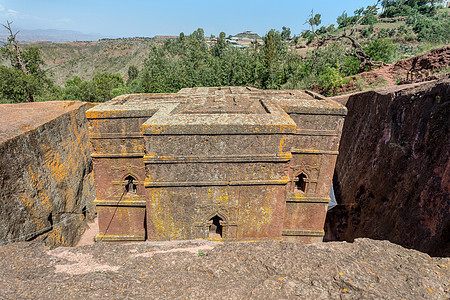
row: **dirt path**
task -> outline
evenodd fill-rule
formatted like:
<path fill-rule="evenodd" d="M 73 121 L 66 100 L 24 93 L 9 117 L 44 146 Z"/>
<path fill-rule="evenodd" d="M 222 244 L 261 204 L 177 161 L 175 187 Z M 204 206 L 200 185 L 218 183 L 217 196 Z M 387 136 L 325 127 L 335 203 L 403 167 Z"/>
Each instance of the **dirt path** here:
<path fill-rule="evenodd" d="M 387 86 L 391 86 L 396 85 L 396 83 L 394 77 L 393 69 L 392 65 L 386 65 L 374 71 L 374 73 L 378 74 L 378 75 L 383 77 L 387 82 Z"/>
<path fill-rule="evenodd" d="M 95 243 L 94 239 L 95 237 L 99 232 L 98 222 L 98 218 L 95 218 L 93 222 L 92 223 L 88 223 L 89 228 L 85 231 L 77 245 L 77 247 L 81 246 L 90 245 Z"/>

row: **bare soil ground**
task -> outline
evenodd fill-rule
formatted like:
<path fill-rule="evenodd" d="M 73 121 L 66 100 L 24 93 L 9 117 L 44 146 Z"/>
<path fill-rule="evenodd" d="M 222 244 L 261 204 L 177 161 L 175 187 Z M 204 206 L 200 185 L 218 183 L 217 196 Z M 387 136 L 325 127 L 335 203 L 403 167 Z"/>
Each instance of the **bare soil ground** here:
<path fill-rule="evenodd" d="M 308 245 L 276 241 L 222 243 L 204 240 L 118 244 L 103 243 L 71 248 L 59 248 L 52 250 L 36 242 L 11 244 L 0 246 L 0 299 L 448 299 L 450 295 L 450 258 L 437 258 L 384 241 L 358 239 L 353 243 L 340 242 L 320 243 Z"/>
<path fill-rule="evenodd" d="M 399 84 L 406 84 L 432 80 L 442 78 L 449 75 L 445 74 L 434 75 L 432 74 L 450 68 L 450 45 L 441 48 L 432 50 L 422 55 L 407 59 L 401 60 L 395 63 L 386 65 L 376 69 L 353 76 L 347 77 L 349 83 L 345 84 L 334 93 L 341 95 L 366 90 L 388 86 L 393 86 Z"/>

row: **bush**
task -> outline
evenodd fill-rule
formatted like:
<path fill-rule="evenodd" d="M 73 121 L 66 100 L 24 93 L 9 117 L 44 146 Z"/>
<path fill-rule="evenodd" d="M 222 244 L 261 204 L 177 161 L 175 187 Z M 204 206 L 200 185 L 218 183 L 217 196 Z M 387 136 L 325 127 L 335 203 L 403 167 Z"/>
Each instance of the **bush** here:
<path fill-rule="evenodd" d="M 97 101 L 104 102 L 109 100 L 113 98 L 111 91 L 116 88 L 122 87 L 124 85 L 123 78 L 119 74 L 105 73 L 99 73 L 94 76 L 93 81 L 96 90 L 97 96 Z"/>
<path fill-rule="evenodd" d="M 372 25 L 377 23 L 378 21 L 377 17 L 376 16 L 372 14 L 370 14 L 366 15 L 361 21 L 361 24 L 364 25 Z"/>
<path fill-rule="evenodd" d="M 433 19 L 423 16 L 419 16 L 410 21 L 413 25 L 413 30 L 417 35 L 419 40 L 423 42 L 438 43 L 447 43 L 450 39 L 450 18 L 446 18 L 440 21 L 438 18 Z"/>
<path fill-rule="evenodd" d="M 6 67 L 4 66 L 0 66 L 0 102 L 5 103 L 13 103 L 26 102 L 28 98 L 26 87 L 29 86 L 28 80 L 27 76 L 23 74 L 21 70 Z"/>
<path fill-rule="evenodd" d="M 343 63 L 341 69 L 341 74 L 344 76 L 349 76 L 357 74 L 359 70 L 360 62 L 356 57 L 350 56 L 348 56 L 344 58 Z"/>
<path fill-rule="evenodd" d="M 390 63 L 392 62 L 397 50 L 395 45 L 393 44 L 391 40 L 387 39 L 376 39 L 371 42 L 364 47 L 366 54 L 370 56 L 373 60 L 378 61 L 382 61 L 386 63 Z"/>
<path fill-rule="evenodd" d="M 341 75 L 339 71 L 339 64 L 338 66 L 326 68 L 324 72 L 319 76 L 318 80 L 318 84 L 319 88 L 323 89 L 323 93 L 326 95 L 329 95 L 336 91 L 336 89 L 337 89 L 342 86 L 344 82 L 344 78 Z"/>
<path fill-rule="evenodd" d="M 89 102 L 96 102 L 98 101 L 97 97 L 97 93 L 93 82 L 81 80 L 78 76 L 74 76 L 72 79 L 68 79 L 65 83 L 65 87 L 62 93 L 62 100 L 77 100 Z"/>
<path fill-rule="evenodd" d="M 338 25 L 338 28 L 341 28 L 353 25 L 354 24 L 355 24 L 359 17 L 357 16 L 348 17 L 347 13 L 344 11 L 337 19 L 336 21 Z"/>
<path fill-rule="evenodd" d="M 383 28 L 378 32 L 377 36 L 380 40 L 381 39 L 388 37 L 388 33 L 387 29 Z"/>
<path fill-rule="evenodd" d="M 416 10 L 414 10 L 411 6 L 405 5 L 399 5 L 397 6 L 393 5 L 385 8 L 384 12 L 380 15 L 383 18 L 389 18 L 401 16 L 410 16 L 414 14 Z"/>
<path fill-rule="evenodd" d="M 369 25 L 371 26 L 365 27 L 363 28 L 361 32 L 362 37 L 367 38 L 369 38 L 372 34 L 374 29 L 373 25 Z"/>

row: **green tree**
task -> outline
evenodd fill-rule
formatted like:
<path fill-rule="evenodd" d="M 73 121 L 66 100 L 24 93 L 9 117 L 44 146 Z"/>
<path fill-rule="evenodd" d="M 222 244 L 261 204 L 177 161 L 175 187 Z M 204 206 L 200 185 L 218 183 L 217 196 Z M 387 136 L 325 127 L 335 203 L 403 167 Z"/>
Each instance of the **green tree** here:
<path fill-rule="evenodd" d="M 385 63 L 378 61 L 374 61 L 365 51 L 358 39 L 357 34 L 357 25 L 360 25 L 363 20 L 369 15 L 375 14 L 377 10 L 377 5 L 371 5 L 364 9 L 360 9 L 354 12 L 358 14 L 356 22 L 354 22 L 352 26 L 344 28 L 345 29 L 337 33 L 333 32 L 326 32 L 326 34 L 318 35 L 317 32 L 317 26 L 319 26 L 321 22 L 319 13 L 315 15 L 312 11 L 307 23 L 312 27 L 310 31 L 314 36 L 317 41 L 317 46 L 314 54 L 313 55 L 313 65 L 317 51 L 321 47 L 327 46 L 330 41 L 341 41 L 345 40 L 350 42 L 351 48 L 346 51 L 346 55 L 355 57 L 360 61 L 359 72 L 362 72 L 371 67 L 383 65 Z M 348 17 L 345 12 L 340 18 L 343 20 Z"/>
<path fill-rule="evenodd" d="M 345 10 L 341 15 L 337 17 L 336 23 L 338 24 L 338 28 L 342 28 L 350 26 L 355 24 L 358 19 L 358 16 L 355 16 L 349 17 Z"/>
<path fill-rule="evenodd" d="M 93 82 L 91 81 L 85 81 L 81 80 L 78 76 L 74 76 L 72 79 L 68 79 L 65 83 L 65 87 L 62 92 L 62 100 L 76 100 L 90 102 L 98 102 L 97 91 Z"/>
<path fill-rule="evenodd" d="M 226 36 L 225 32 L 220 32 L 218 39 L 217 37 L 217 42 L 212 48 L 212 54 L 217 57 L 222 57 L 223 53 L 227 47 L 225 38 Z"/>
<path fill-rule="evenodd" d="M 29 47 L 24 49 L 17 43 L 16 38 L 17 33 L 14 33 L 11 27 L 12 22 L 7 21 L 7 25 L 1 25 L 10 32 L 6 43 L 0 49 L 0 57 L 10 62 L 11 68 L 5 67 L 0 70 L 2 79 L 0 94 L 1 101 L 22 102 L 26 101 L 31 102 L 35 102 L 35 97 L 41 95 L 45 90 L 50 88 L 53 84 L 46 76 L 44 71 L 40 67 L 43 62 L 41 58 L 39 48 L 35 47 Z"/>
<path fill-rule="evenodd" d="M 5 66 L 0 66 L 0 101 L 5 103 L 15 103 L 24 102 L 28 100 L 29 94 L 33 95 L 31 89 L 34 85 L 33 83 L 28 81 L 32 78 L 31 77 L 24 75 L 21 71 L 14 68 L 9 68 Z"/>
<path fill-rule="evenodd" d="M 129 86 L 131 82 L 133 82 L 138 76 L 139 72 L 136 66 L 132 65 L 130 65 L 128 69 L 128 73 L 127 86 Z"/>
<path fill-rule="evenodd" d="M 121 87 L 124 85 L 123 78 L 119 74 L 105 73 L 100 73 L 95 75 L 94 74 L 93 82 L 96 90 L 97 100 L 103 102 L 110 100 L 112 97 L 111 93 L 113 89 Z"/>
<path fill-rule="evenodd" d="M 144 62 L 143 67 L 138 77 L 139 87 L 139 92 L 150 93 L 178 92 L 183 87 L 189 87 L 185 83 L 185 76 L 189 76 L 186 69 L 189 67 L 179 62 L 183 59 L 181 58 L 175 59 L 174 57 L 164 51 L 163 47 L 153 46 L 147 58 Z"/>
<path fill-rule="evenodd" d="M 381 3 L 383 11 L 381 17 L 411 16 L 417 13 L 430 17 L 436 15 L 437 9 L 441 3 L 445 2 L 441 0 L 383 0 Z"/>
<path fill-rule="evenodd" d="M 282 27 L 281 38 L 284 42 L 285 41 L 289 39 L 291 35 L 291 31 L 289 27 L 282 26 L 284 27 Z"/>
<path fill-rule="evenodd" d="M 272 88 L 276 87 L 276 69 L 277 59 L 279 48 L 277 44 L 281 41 L 281 36 L 276 30 L 272 29 L 263 37 L 264 44 L 262 48 L 262 62 L 265 68 L 265 71 L 263 77 L 263 86 L 267 88 Z"/>

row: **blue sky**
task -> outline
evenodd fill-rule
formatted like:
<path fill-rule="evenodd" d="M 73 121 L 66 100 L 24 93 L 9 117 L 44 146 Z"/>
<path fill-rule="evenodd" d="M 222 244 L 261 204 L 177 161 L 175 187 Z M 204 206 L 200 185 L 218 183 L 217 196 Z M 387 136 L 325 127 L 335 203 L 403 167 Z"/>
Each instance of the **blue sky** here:
<path fill-rule="evenodd" d="M 154 1 L 130 0 L 124 1 L 110 0 L 0 0 L 0 23 L 5 24 L 6 20 L 13 21 L 14 26 L 26 29 L 55 29 L 74 30 L 86 33 L 98 33 L 104 36 L 117 37 L 152 36 L 160 34 L 177 35 L 181 32 L 188 34 L 198 28 L 203 28 L 206 35 L 216 34 L 223 31 L 227 34 L 235 34 L 246 30 L 250 30 L 262 35 L 272 28 L 281 30 L 282 26 L 290 27 L 293 34 L 297 34 L 306 28 L 305 21 L 312 10 L 322 15 L 322 24 L 326 25 L 334 23 L 337 17 L 345 10 L 351 15 L 355 9 L 373 4 L 374 0 L 364 0 L 358 1 L 342 0 L 306 1 L 302 0 L 292 1 L 288 0 L 271 1 L 261 0 L 257 1 L 231 0 L 225 1 L 205 0 L 168 0 Z"/>

